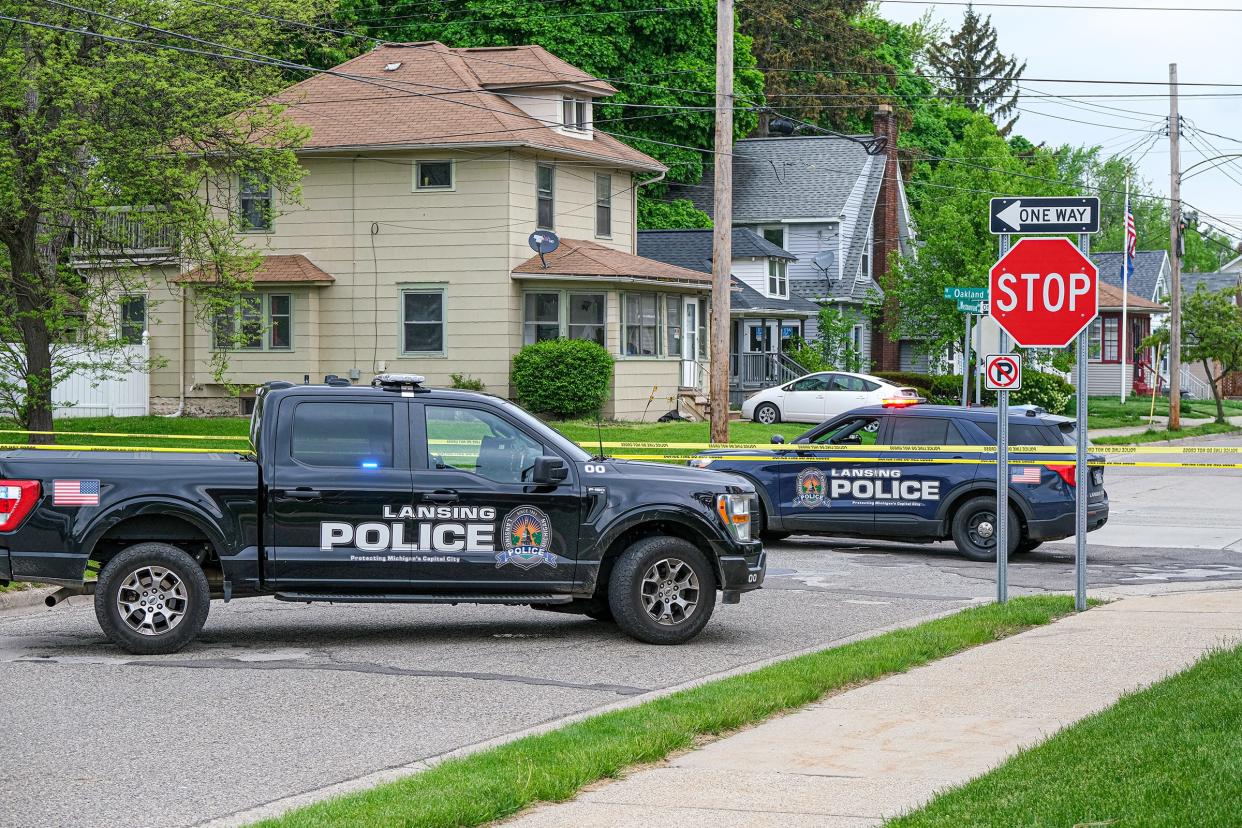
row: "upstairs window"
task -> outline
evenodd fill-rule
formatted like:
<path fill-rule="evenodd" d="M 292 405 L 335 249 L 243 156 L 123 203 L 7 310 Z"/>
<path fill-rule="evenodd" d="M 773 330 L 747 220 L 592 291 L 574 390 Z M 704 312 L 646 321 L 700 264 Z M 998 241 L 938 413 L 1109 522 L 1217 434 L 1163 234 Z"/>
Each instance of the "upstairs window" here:
<path fill-rule="evenodd" d="M 266 232 L 272 230 L 273 194 L 271 183 L 265 175 L 259 174 L 252 178 L 243 177 L 240 181 L 240 223 L 242 232 Z"/>
<path fill-rule="evenodd" d="M 433 190 L 452 190 L 454 186 L 454 168 L 452 160 L 442 161 L 417 161 L 415 167 L 415 189 L 420 191 Z"/>
<path fill-rule="evenodd" d="M 554 183 L 555 171 L 553 165 L 537 164 L 537 228 L 554 230 Z"/>
<path fill-rule="evenodd" d="M 781 298 L 788 298 L 787 260 L 782 259 L 768 258 L 768 293 L 770 297 Z"/>
<path fill-rule="evenodd" d="M 608 174 L 596 174 L 596 237 L 612 237 L 612 187 L 611 182 L 612 176 Z"/>
<path fill-rule="evenodd" d="M 122 343 L 129 345 L 143 344 L 143 333 L 147 330 L 147 321 L 146 296 L 141 294 L 126 295 L 121 299 L 120 308 L 120 339 Z"/>
<path fill-rule="evenodd" d="M 589 112 L 589 101 L 585 98 L 565 96 L 562 99 L 562 124 L 565 129 L 580 132 L 586 132 L 590 131 Z"/>

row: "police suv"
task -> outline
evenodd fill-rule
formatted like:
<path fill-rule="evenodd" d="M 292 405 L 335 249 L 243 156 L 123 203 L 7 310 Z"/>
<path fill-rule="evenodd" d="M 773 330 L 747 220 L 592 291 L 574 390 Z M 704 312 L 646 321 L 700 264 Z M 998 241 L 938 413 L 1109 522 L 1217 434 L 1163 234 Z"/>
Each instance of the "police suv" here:
<path fill-rule="evenodd" d="M 975 561 L 996 559 L 996 464 L 953 461 L 995 460 L 994 452 L 967 451 L 966 447 L 996 445 L 997 409 L 925 405 L 905 398 L 856 409 L 816 426 L 785 445 L 781 436 L 773 436 L 774 449 L 762 451 L 721 449 L 704 452 L 689 460 L 692 466 L 732 472 L 753 482 L 762 503 L 755 524 L 766 540 L 778 540 L 793 533 L 925 542 L 952 539 L 962 555 Z M 1072 454 L 1011 454 L 1008 552 L 1029 552 L 1044 542 L 1075 535 L 1075 487 L 1079 484 Z M 1074 446 L 1075 421 L 1032 407 L 1011 407 L 1009 443 L 1016 446 Z M 1091 467 L 1086 483 L 1089 487 L 1088 531 L 1102 527 L 1108 518 L 1108 498 L 1103 486 L 1103 467 Z M 1025 459 L 1065 461 L 1046 465 L 1021 462 Z M 919 447 L 951 450 L 919 452 Z"/>
<path fill-rule="evenodd" d="M 699 633 L 712 614 L 718 591 L 727 604 L 763 584 L 766 560 L 749 522 L 758 505 L 754 488 L 737 476 L 683 467 L 595 458 L 514 404 L 488 395 L 424 388 L 416 375 L 380 375 L 370 387 L 268 383 L 257 395 L 251 426 L 252 451 L 243 453 L 80 452 L 68 455 L 29 449 L 0 452 L 0 582 L 23 580 L 62 585 L 48 605 L 74 593 L 94 592 L 97 619 L 109 639 L 133 653 L 172 653 L 196 637 L 207 618 L 210 599 L 268 595 L 284 601 L 526 605 L 614 621 L 633 638 L 656 644 L 682 643 Z M 88 565 L 99 566 L 98 581 L 87 581 Z"/>

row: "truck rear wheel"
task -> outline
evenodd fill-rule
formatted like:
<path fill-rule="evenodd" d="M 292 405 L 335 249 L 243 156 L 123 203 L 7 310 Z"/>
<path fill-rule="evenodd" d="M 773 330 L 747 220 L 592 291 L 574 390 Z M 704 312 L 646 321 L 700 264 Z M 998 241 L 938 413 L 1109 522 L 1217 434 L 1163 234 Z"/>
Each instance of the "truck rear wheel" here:
<path fill-rule="evenodd" d="M 695 637 L 708 622 L 714 609 L 717 588 L 715 574 L 703 553 L 687 541 L 672 536 L 655 536 L 638 541 L 623 552 L 612 571 L 608 586 L 609 605 L 616 622 L 625 633 L 640 641 L 653 644 L 681 644 Z"/>
<path fill-rule="evenodd" d="M 195 560 L 179 548 L 163 543 L 147 542 L 128 547 L 111 560 L 100 573 L 95 594 L 95 607 L 98 623 L 109 640 L 131 653 L 141 655 L 176 653 L 197 636 L 206 621 L 210 603 L 210 589 L 205 573 Z"/>

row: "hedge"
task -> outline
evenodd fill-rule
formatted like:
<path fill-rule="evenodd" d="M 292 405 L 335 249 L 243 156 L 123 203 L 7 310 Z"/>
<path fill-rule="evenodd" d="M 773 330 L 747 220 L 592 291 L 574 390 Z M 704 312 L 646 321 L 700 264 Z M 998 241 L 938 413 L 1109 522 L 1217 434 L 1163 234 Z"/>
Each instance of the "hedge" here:
<path fill-rule="evenodd" d="M 544 341 L 525 346 L 513 358 L 511 377 L 520 403 L 533 412 L 565 418 L 591 415 L 599 412 L 608 398 L 613 370 L 613 359 L 606 349 L 594 342 L 582 340 L 557 339 Z"/>

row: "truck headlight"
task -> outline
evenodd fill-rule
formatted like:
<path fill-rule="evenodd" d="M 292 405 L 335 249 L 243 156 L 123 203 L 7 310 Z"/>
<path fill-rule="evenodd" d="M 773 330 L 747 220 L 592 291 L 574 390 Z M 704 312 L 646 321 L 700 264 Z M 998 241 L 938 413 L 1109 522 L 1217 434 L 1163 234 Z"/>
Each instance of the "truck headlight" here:
<path fill-rule="evenodd" d="M 747 494 L 719 494 L 717 498 L 717 512 L 734 537 L 740 542 L 749 542 L 751 538 L 751 505 L 752 497 Z"/>
<path fill-rule="evenodd" d="M 692 457 L 687 461 L 687 465 L 696 468 L 708 468 L 713 461 L 713 458 L 709 457 Z"/>

